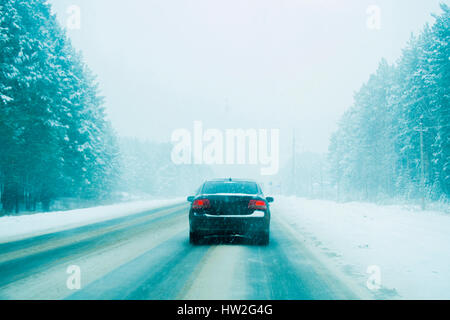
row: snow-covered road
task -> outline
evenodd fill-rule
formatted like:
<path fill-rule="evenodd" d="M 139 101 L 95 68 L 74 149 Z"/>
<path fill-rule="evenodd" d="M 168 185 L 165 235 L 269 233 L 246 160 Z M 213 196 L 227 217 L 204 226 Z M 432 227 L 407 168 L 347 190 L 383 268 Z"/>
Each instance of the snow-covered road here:
<path fill-rule="evenodd" d="M 257 246 L 238 239 L 223 244 L 213 240 L 197 247 L 188 243 L 188 205 L 178 200 L 160 203 L 159 208 L 149 204 L 147 210 L 141 208 L 116 210 L 111 220 L 99 214 L 94 223 L 78 218 L 76 228 L 59 225 L 60 231 L 44 232 L 35 227 L 28 237 L 22 233 L 22 240 L 0 243 L 0 299 L 294 299 L 449 298 L 449 217 L 444 214 L 429 212 L 409 212 L 397 207 L 379 207 L 368 204 L 337 204 L 333 202 L 278 197 L 272 208 L 271 243 L 267 246 Z M 81 290 L 72 290 L 67 287 L 68 274 L 67 269 L 72 265 L 80 268 Z M 0 231 L 8 223 L 9 233 L 13 234 L 14 222 L 0 219 Z M 18 217 L 15 223 L 30 217 Z M 97 208 L 93 212 L 103 212 Z"/>

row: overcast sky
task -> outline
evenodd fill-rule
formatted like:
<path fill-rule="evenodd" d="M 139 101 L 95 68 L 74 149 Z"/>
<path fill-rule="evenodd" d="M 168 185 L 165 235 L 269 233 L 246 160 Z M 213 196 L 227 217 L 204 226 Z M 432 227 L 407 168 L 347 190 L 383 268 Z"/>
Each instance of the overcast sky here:
<path fill-rule="evenodd" d="M 425 23 L 434 21 L 430 13 L 440 13 L 439 1 L 435 0 L 230 0 L 182 0 L 176 1 L 122 0 L 51 0 L 55 11 L 63 24 L 67 23 L 69 5 L 76 4 L 81 10 L 81 29 L 68 31 L 75 47 L 81 50 L 89 66 L 98 75 L 108 114 L 119 135 L 134 136 L 159 141 L 169 141 L 172 131 L 178 128 L 192 129 L 193 120 L 202 120 L 206 128 L 281 128 L 282 150 L 287 154 L 290 150 L 292 130 L 296 126 L 299 149 L 324 153 L 327 149 L 329 136 L 336 128 L 336 122 L 352 102 L 353 95 L 375 70 L 380 59 L 384 56 L 390 62 L 396 61 L 412 32 L 419 32 Z M 367 10 L 370 5 L 377 5 L 381 11 L 381 30 L 367 28 Z"/>

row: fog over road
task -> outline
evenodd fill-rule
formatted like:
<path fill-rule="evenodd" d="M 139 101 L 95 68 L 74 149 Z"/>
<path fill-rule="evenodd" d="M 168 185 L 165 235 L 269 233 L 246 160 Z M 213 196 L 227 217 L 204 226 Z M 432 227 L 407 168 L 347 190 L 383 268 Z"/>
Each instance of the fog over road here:
<path fill-rule="evenodd" d="M 148 211 L 83 227 L 9 243 L 0 244 L 0 299 L 355 299 L 364 298 L 312 253 L 278 216 L 276 209 L 272 211 L 271 240 L 268 246 L 255 245 L 244 239 L 210 239 L 201 245 L 193 246 L 188 242 L 188 204 L 181 204 Z M 81 273 L 81 290 L 70 290 L 67 286 L 67 268 L 72 265 L 79 266 Z"/>

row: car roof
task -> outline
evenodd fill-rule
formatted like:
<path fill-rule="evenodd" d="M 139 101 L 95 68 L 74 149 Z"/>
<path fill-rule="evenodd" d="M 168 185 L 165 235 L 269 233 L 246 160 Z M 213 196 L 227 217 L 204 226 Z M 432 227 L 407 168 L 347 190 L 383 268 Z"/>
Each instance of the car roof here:
<path fill-rule="evenodd" d="M 262 194 L 262 191 L 261 187 L 256 181 L 248 179 L 237 179 L 227 178 L 224 178 L 220 179 L 213 179 L 207 180 L 200 186 L 199 191 L 200 192 L 208 182 L 221 182 L 225 183 L 227 182 L 246 183 L 253 183 L 257 186 L 258 192 L 258 194 Z"/>
<path fill-rule="evenodd" d="M 205 181 L 205 183 L 208 182 L 250 182 L 258 184 L 257 183 L 257 182 L 253 180 L 249 179 L 243 179 L 225 178 L 220 178 L 218 179 L 213 179 Z"/>

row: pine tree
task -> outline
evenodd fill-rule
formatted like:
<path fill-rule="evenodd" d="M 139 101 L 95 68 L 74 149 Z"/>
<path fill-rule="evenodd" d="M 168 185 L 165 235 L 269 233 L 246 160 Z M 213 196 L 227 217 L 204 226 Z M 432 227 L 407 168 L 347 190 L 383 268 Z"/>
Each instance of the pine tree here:
<path fill-rule="evenodd" d="M 334 183 L 352 199 L 361 199 L 376 200 L 380 198 L 401 196 L 408 199 L 419 198 L 425 196 L 431 199 L 448 198 L 450 194 L 450 76 L 450 51 L 449 47 L 450 31 L 450 11 L 449 6 L 442 4 L 443 15 L 435 16 L 436 21 L 432 27 L 426 25 L 418 36 L 412 36 L 397 64 L 390 67 L 384 59 L 377 70 L 355 95 L 353 107 L 344 114 L 337 131 L 332 137 L 328 156 Z"/>
<path fill-rule="evenodd" d="M 112 129 L 105 116 L 102 99 L 99 94 L 95 79 L 83 61 L 80 54 L 75 51 L 65 33 L 58 24 L 55 16 L 51 14 L 50 5 L 44 0 L 4 0 L 1 5 L 0 26 L 1 55 L 0 90 L 0 105 L 2 109 L 0 116 L 1 153 L 0 151 L 0 178 L 3 209 L 8 212 L 20 209 L 21 203 L 25 203 L 27 210 L 35 209 L 37 201 L 41 203 L 44 210 L 49 210 L 51 200 L 61 197 L 101 198 L 109 194 L 117 175 L 117 146 Z"/>

